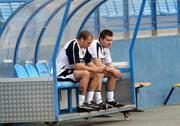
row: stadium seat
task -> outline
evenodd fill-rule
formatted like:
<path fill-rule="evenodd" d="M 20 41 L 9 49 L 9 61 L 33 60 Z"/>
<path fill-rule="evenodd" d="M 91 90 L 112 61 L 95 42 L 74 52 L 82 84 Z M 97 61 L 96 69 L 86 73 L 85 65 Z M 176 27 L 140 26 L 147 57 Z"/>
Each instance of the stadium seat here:
<path fill-rule="evenodd" d="M 113 1 L 107 1 L 105 4 L 106 7 L 108 12 L 108 17 L 116 17 L 117 15 L 117 11 L 116 13 L 115 7 L 113 3 Z"/>
<path fill-rule="evenodd" d="M 177 9 L 175 4 L 175 0 L 167 0 L 168 9 L 170 14 L 177 14 Z"/>
<path fill-rule="evenodd" d="M 46 77 L 50 76 L 50 72 L 45 64 L 41 63 L 36 63 L 36 67 L 40 76 L 42 77 Z"/>
<path fill-rule="evenodd" d="M 132 4 L 131 2 L 132 6 L 134 6 L 134 13 L 137 17 L 139 14 L 139 13 L 142 1 L 138 0 L 131 0 Z M 149 0 L 147 0 L 145 6 L 143 14 L 143 16 L 150 16 L 151 15 L 151 11 L 150 4 Z"/>
<path fill-rule="evenodd" d="M 100 16 L 102 17 L 106 17 L 108 14 L 105 4 L 103 4 L 101 5 L 99 11 L 100 9 Z"/>
<path fill-rule="evenodd" d="M 159 10 L 160 14 L 160 15 L 165 16 L 170 14 L 168 10 L 166 1 L 162 0 L 157 0 L 157 10 Z"/>
<path fill-rule="evenodd" d="M 80 85 L 78 83 L 74 83 L 69 81 L 61 81 L 63 82 L 58 82 L 57 84 L 58 88 L 62 89 L 75 88 L 76 88 Z"/>
<path fill-rule="evenodd" d="M 73 112 L 73 108 L 72 103 L 73 99 L 72 101 L 72 89 L 76 89 L 76 105 L 78 105 L 78 90 L 79 84 L 77 83 L 73 83 L 69 81 L 61 81 L 63 82 L 58 82 L 57 84 L 58 90 L 58 94 L 60 94 L 61 90 L 67 90 L 68 92 L 68 112 L 71 113 Z"/>
<path fill-rule="evenodd" d="M 0 7 L 0 19 L 1 21 L 4 20 L 3 15 Z"/>
<path fill-rule="evenodd" d="M 25 67 L 19 64 L 15 64 L 15 66 L 16 76 L 20 78 L 28 78 L 29 77 L 28 73 L 25 68 Z"/>
<path fill-rule="evenodd" d="M 29 77 L 39 77 L 39 75 L 35 67 L 31 64 L 25 64 L 25 67 L 28 73 Z"/>
<path fill-rule="evenodd" d="M 122 18 L 123 14 L 123 0 L 114 0 L 114 4 L 115 4 L 117 10 L 118 16 L 121 16 Z"/>
<path fill-rule="evenodd" d="M 135 6 L 133 0 L 129 0 L 128 2 L 129 8 L 128 9 L 129 11 L 129 15 L 132 16 L 137 16 L 137 11 L 136 13 Z"/>
<path fill-rule="evenodd" d="M 49 72 L 50 75 L 53 74 L 52 66 L 51 62 L 47 62 L 46 65 L 47 68 L 50 73 Z"/>
<path fill-rule="evenodd" d="M 25 2 L 10 1 L 9 2 L 7 1 L 8 2 L 4 2 L 0 4 L 0 6 L 1 16 L 0 14 L 1 22 L 3 22 L 4 23 L 13 12 L 20 6 Z"/>

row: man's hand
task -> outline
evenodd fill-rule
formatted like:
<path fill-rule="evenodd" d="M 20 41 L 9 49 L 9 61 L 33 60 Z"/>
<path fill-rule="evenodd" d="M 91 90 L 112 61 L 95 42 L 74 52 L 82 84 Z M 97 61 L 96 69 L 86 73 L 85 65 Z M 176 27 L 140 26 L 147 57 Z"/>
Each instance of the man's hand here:
<path fill-rule="evenodd" d="M 105 72 L 105 68 L 103 67 L 96 67 L 95 70 L 95 72 L 100 73 L 104 73 Z"/>
<path fill-rule="evenodd" d="M 116 79 L 120 77 L 121 77 L 121 72 L 119 70 L 115 69 L 112 70 L 112 74 Z"/>

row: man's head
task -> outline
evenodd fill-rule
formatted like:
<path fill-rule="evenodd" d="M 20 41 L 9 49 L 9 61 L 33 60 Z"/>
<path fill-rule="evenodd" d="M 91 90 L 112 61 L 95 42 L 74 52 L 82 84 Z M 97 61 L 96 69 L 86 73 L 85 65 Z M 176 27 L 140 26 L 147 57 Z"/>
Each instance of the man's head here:
<path fill-rule="evenodd" d="M 87 30 L 85 30 L 81 32 L 80 33 L 77 39 L 78 39 L 80 47 L 83 48 L 88 48 L 92 42 L 93 40 L 93 36 L 91 32 Z"/>
<path fill-rule="evenodd" d="M 99 40 L 103 47 L 106 48 L 110 48 L 111 44 L 112 44 L 113 36 L 113 32 L 111 30 L 105 29 L 101 31 L 99 36 Z"/>

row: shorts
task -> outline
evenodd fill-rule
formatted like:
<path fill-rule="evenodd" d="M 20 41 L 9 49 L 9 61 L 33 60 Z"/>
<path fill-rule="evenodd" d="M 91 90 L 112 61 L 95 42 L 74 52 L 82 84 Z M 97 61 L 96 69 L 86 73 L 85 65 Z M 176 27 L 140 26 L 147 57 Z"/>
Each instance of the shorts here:
<path fill-rule="evenodd" d="M 62 69 L 62 72 L 58 75 L 57 80 L 58 81 L 70 81 L 74 83 L 76 83 L 77 82 L 74 77 L 74 69 Z"/>

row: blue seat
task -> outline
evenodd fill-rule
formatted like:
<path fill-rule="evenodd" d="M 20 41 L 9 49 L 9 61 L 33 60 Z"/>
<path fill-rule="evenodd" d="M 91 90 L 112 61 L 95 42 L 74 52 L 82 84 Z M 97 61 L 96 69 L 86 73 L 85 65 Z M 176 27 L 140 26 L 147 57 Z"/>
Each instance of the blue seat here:
<path fill-rule="evenodd" d="M 134 12 L 134 15 L 138 16 L 139 14 L 139 13 L 141 6 L 142 0 L 131 0 L 130 2 L 132 3 L 129 3 L 133 5 L 131 6 L 135 9 L 132 10 L 134 10 L 133 14 Z M 147 0 L 145 6 L 143 14 L 143 16 L 150 16 L 151 15 L 151 11 L 150 4 L 149 0 Z"/>
<path fill-rule="evenodd" d="M 58 82 L 57 84 L 58 90 L 58 94 L 59 94 L 61 90 L 67 90 L 68 92 L 68 112 L 71 113 L 73 112 L 72 99 L 72 89 L 76 89 L 76 104 L 78 107 L 78 90 L 79 84 L 77 83 L 73 83 L 69 81 L 61 81 L 63 82 Z"/>
<path fill-rule="evenodd" d="M 137 11 L 136 13 L 134 2 L 131 0 L 128 1 L 129 9 L 128 7 L 129 12 L 129 16 L 137 16 Z"/>
<path fill-rule="evenodd" d="M 78 83 L 74 83 L 69 81 L 61 81 L 63 82 L 58 82 L 57 85 L 58 88 L 62 89 L 75 88 L 76 88 L 80 85 Z"/>
<path fill-rule="evenodd" d="M 107 9 L 105 5 L 106 4 L 103 4 L 101 5 L 99 11 L 100 9 L 100 16 L 105 17 L 108 15 Z"/>
<path fill-rule="evenodd" d="M 176 1 L 174 0 L 167 0 L 168 9 L 170 14 L 177 14 Z"/>
<path fill-rule="evenodd" d="M 50 72 L 45 64 L 41 63 L 36 63 L 36 67 L 40 76 L 45 77 L 46 77 L 50 76 Z"/>
<path fill-rule="evenodd" d="M 4 20 L 3 15 L 0 7 L 0 20 Z"/>
<path fill-rule="evenodd" d="M 50 73 L 50 75 L 53 74 L 52 66 L 51 62 L 47 62 L 46 65 L 47 68 Z"/>
<path fill-rule="evenodd" d="M 123 0 L 115 0 L 113 1 L 115 5 L 115 8 L 117 11 L 118 16 L 121 16 L 122 18 L 123 14 Z"/>
<path fill-rule="evenodd" d="M 35 67 L 31 64 L 25 64 L 25 67 L 28 73 L 29 77 L 39 77 L 39 75 Z"/>
<path fill-rule="evenodd" d="M 113 3 L 113 1 L 107 1 L 105 4 L 106 7 L 108 12 L 108 17 L 116 17 L 117 15 L 117 11 Z"/>
<path fill-rule="evenodd" d="M 0 4 L 0 5 L 2 16 L 3 21 L 5 22 L 12 13 L 20 6 L 25 2 L 19 2 L 15 1 L 17 2 L 13 1 L 15 2 L 11 1 L 13 2 L 5 2 Z"/>
<path fill-rule="evenodd" d="M 170 14 L 167 7 L 167 2 L 163 0 L 157 0 L 157 10 L 159 11 L 160 15 L 165 16 L 169 15 Z"/>
<path fill-rule="evenodd" d="M 16 76 L 22 78 L 28 78 L 29 77 L 28 73 L 25 68 L 25 67 L 19 64 L 15 64 L 15 66 Z"/>

